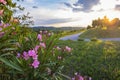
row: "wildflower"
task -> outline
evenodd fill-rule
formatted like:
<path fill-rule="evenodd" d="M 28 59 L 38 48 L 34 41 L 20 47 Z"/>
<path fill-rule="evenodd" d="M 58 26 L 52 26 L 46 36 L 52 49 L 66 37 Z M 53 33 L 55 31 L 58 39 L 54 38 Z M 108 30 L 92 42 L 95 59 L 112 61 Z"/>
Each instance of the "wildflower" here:
<path fill-rule="evenodd" d="M 28 61 L 29 57 L 28 53 L 24 51 L 23 53 L 23 57 L 26 61 L 27 59 Z"/>
<path fill-rule="evenodd" d="M 28 55 L 32 57 L 36 55 L 36 54 L 35 50 L 29 50 L 28 53 Z"/>
<path fill-rule="evenodd" d="M 37 38 L 41 41 L 42 41 L 42 35 L 40 34 L 38 34 Z"/>
<path fill-rule="evenodd" d="M 57 50 L 61 50 L 61 49 L 58 45 L 56 48 Z"/>
<path fill-rule="evenodd" d="M 0 10 L 0 15 L 2 15 L 4 10 Z"/>
<path fill-rule="evenodd" d="M 65 49 L 67 52 L 71 52 L 71 48 L 67 46 L 66 45 Z"/>
<path fill-rule="evenodd" d="M 7 2 L 4 0 L 0 0 L 0 3 L 6 4 Z"/>
<path fill-rule="evenodd" d="M 32 65 L 34 68 L 38 68 L 38 67 L 40 63 L 38 60 L 34 60 L 32 64 Z"/>
<path fill-rule="evenodd" d="M 17 58 L 20 58 L 21 54 L 19 53 L 17 53 Z"/>
<path fill-rule="evenodd" d="M 41 47 L 46 48 L 46 47 L 45 43 L 40 43 L 40 45 Z"/>
<path fill-rule="evenodd" d="M 61 60 L 63 58 L 60 56 L 58 56 L 58 60 Z"/>
<path fill-rule="evenodd" d="M 48 33 L 49 38 L 52 34 L 50 33 Z"/>

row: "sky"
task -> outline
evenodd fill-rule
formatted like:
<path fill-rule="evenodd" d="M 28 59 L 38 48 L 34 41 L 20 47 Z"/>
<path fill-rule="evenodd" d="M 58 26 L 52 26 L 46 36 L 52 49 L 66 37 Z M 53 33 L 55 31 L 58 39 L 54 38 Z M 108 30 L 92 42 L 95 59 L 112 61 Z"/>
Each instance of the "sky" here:
<path fill-rule="evenodd" d="M 30 12 L 30 16 L 32 16 L 34 21 L 34 26 L 46 26 L 63 27 L 67 26 L 76 27 L 86 27 L 86 26 L 91 24 L 92 22 L 92 20 L 99 18 L 97 17 L 104 18 L 102 17 L 106 16 L 111 20 L 116 17 L 119 18 L 120 18 L 120 0 L 24 0 L 24 2 L 20 2 L 20 3 L 24 8 L 25 6 L 25 11 L 22 13 Z"/>

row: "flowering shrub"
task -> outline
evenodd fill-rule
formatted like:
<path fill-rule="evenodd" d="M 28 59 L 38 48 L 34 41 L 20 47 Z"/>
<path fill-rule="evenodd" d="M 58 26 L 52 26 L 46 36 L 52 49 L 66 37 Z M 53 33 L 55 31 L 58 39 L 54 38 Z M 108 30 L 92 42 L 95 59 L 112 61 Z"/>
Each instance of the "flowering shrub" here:
<path fill-rule="evenodd" d="M 60 77 L 61 71 L 63 67 L 63 63 L 65 59 L 66 56 L 70 54 L 67 54 L 71 52 L 71 48 L 67 46 L 61 48 L 58 46 L 56 46 L 57 40 L 60 38 L 56 37 L 59 35 L 53 35 L 53 33 L 46 31 L 42 31 L 38 34 L 34 33 L 30 34 L 29 33 L 27 37 L 22 36 L 18 41 L 18 51 L 17 49 L 16 54 L 10 54 L 11 58 L 10 60 L 4 58 L 4 56 L 2 57 L 0 57 L 0 60 L 4 62 L 4 63 L 10 67 L 11 67 L 11 71 L 9 71 L 13 73 L 15 79 L 19 80 L 41 80 L 50 79 L 55 80 L 60 79 Z"/>
<path fill-rule="evenodd" d="M 44 31 L 40 31 L 40 33 L 38 34 L 29 29 L 28 29 L 24 27 L 21 28 L 21 25 L 19 20 L 13 18 L 13 11 L 10 9 L 16 8 L 16 4 L 11 1 L 13 0 L 0 0 L 0 62 L 1 60 L 0 64 L 4 64 L 8 66 L 5 66 L 6 70 L 5 72 L 13 74 L 14 80 L 54 80 L 60 79 L 62 75 L 61 72 L 62 68 L 64 67 L 63 64 L 64 61 L 66 56 L 71 52 L 71 48 L 67 46 L 63 47 L 56 46 L 57 41 L 59 37 L 57 36 L 59 35 L 53 35 L 53 33 L 52 32 Z"/>

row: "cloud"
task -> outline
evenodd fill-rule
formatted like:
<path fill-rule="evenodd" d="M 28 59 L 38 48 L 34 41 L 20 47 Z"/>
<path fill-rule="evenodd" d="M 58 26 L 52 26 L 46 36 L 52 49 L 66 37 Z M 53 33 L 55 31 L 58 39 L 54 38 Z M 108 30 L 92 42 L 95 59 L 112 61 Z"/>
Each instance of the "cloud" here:
<path fill-rule="evenodd" d="M 98 17 L 102 18 L 106 15 L 108 18 L 113 19 L 114 17 L 118 17 L 120 18 L 119 14 L 120 8 L 119 6 L 120 0 L 109 0 L 109 4 L 108 5 L 108 0 L 56 0 L 54 1 L 56 2 L 50 2 L 53 1 L 55 0 L 33 0 L 30 0 L 34 2 L 33 3 L 29 3 L 25 1 L 24 6 L 26 7 L 26 11 L 24 12 L 30 12 L 30 16 L 33 16 L 33 19 L 35 23 L 35 25 L 41 25 L 50 26 L 48 25 L 55 26 L 86 26 L 91 23 L 93 19 L 97 19 Z"/>
<path fill-rule="evenodd" d="M 34 2 L 34 0 L 26 0 L 26 2 L 30 3 Z"/>
<path fill-rule="evenodd" d="M 32 6 L 32 8 L 38 8 L 38 6 Z"/>
<path fill-rule="evenodd" d="M 116 10 L 120 11 L 120 5 L 116 5 L 115 7 L 115 11 Z"/>
<path fill-rule="evenodd" d="M 70 3 L 64 2 L 63 4 L 70 8 L 74 8 L 73 7 Z"/>
<path fill-rule="evenodd" d="M 73 9 L 73 11 L 77 12 L 81 11 L 88 12 L 92 11 L 92 9 L 91 11 L 92 7 L 98 4 L 99 4 L 100 0 L 78 0 L 77 2 L 72 5 L 69 3 L 63 3 L 68 7 L 69 7 Z"/>

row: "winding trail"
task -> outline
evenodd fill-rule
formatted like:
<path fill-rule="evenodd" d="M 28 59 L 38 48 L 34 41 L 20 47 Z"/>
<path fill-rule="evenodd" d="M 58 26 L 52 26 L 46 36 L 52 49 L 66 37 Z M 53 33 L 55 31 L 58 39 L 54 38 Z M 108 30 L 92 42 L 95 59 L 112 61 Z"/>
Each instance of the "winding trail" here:
<path fill-rule="evenodd" d="M 72 40 L 77 41 L 79 37 L 83 32 L 79 33 L 67 36 L 59 38 L 61 39 L 59 40 Z M 108 41 L 120 41 L 120 38 L 98 38 L 99 40 Z M 86 38 L 85 41 L 89 41 L 91 40 Z"/>

